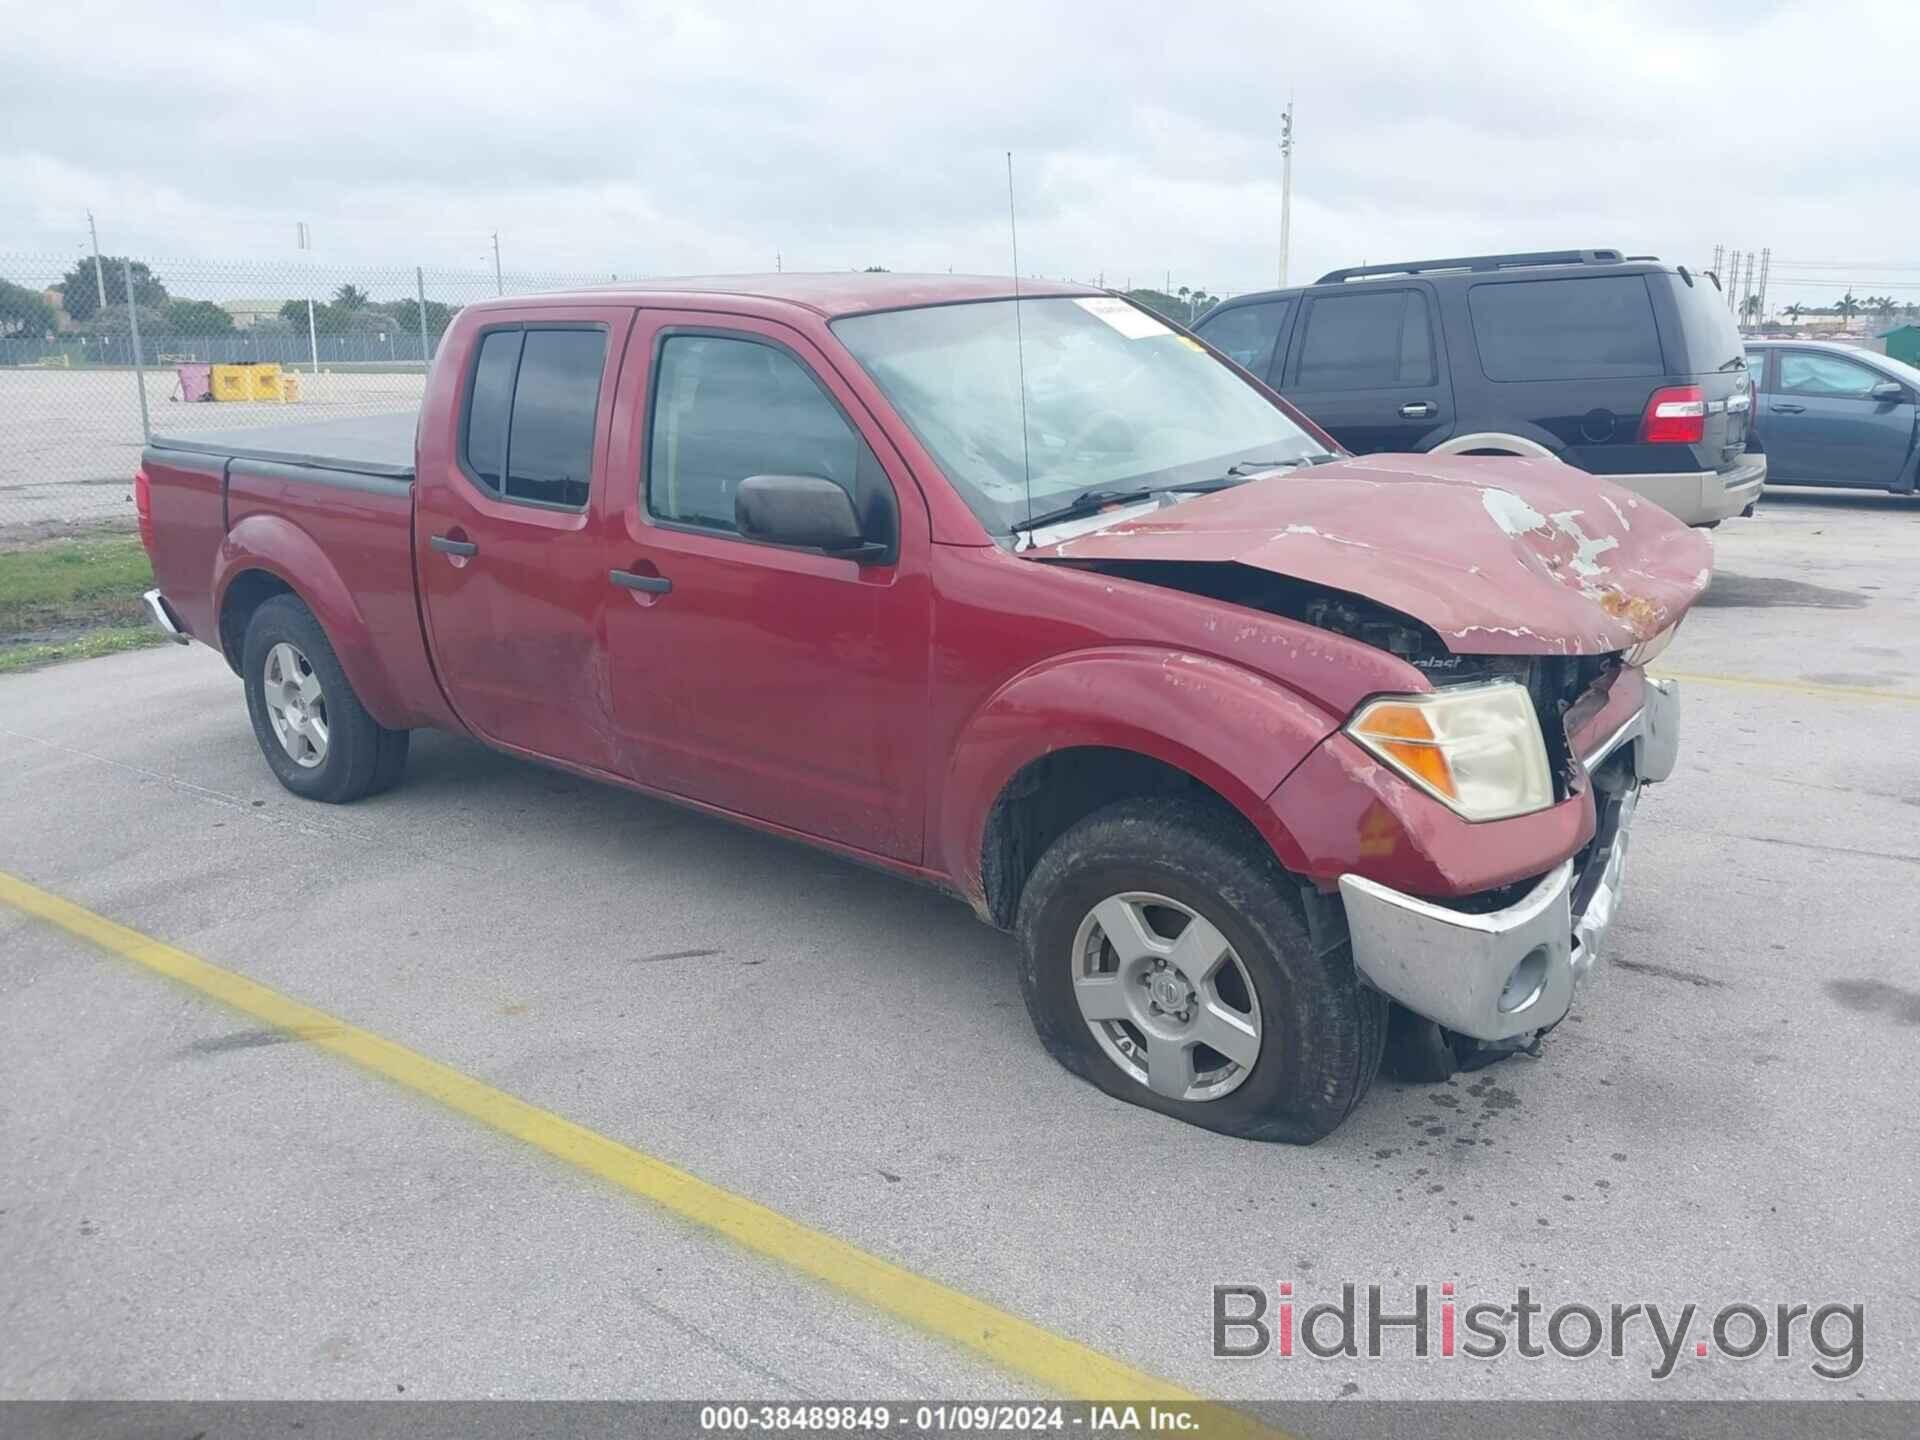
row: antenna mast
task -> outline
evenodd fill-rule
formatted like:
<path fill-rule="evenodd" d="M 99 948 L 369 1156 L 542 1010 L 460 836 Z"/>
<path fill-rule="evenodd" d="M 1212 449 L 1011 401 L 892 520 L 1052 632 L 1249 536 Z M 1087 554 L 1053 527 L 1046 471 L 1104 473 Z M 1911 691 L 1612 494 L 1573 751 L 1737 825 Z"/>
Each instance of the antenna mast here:
<path fill-rule="evenodd" d="M 1011 243 L 1016 331 L 1016 347 L 1020 392 L 1023 461 L 1029 525 L 1033 514 L 1030 446 L 1028 436 L 1027 406 L 1024 369 L 1024 352 L 1020 289 L 1020 270 L 1018 257 L 1013 160 L 1010 149 L 1006 154 L 1008 190 L 1010 239 Z"/>

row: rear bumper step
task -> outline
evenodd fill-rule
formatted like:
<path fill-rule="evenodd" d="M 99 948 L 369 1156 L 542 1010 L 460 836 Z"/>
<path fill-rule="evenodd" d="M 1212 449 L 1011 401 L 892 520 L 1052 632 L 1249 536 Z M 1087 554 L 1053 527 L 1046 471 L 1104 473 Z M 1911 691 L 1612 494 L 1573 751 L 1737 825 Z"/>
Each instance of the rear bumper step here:
<path fill-rule="evenodd" d="M 177 644 L 187 645 L 191 637 L 158 588 L 146 591 L 143 597 L 154 623 Z"/>

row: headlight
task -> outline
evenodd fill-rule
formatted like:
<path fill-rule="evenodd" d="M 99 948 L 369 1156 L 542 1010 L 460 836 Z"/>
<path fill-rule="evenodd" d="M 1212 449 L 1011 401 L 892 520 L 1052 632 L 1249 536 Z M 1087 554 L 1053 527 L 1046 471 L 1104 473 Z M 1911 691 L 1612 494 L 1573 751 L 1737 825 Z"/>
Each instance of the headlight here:
<path fill-rule="evenodd" d="M 1345 729 L 1360 745 L 1471 822 L 1498 819 L 1542 810 L 1553 803 L 1551 772 L 1536 713 L 1525 687 L 1509 680 L 1450 687 L 1429 694 L 1388 697 L 1366 703 L 1350 720 Z"/>
<path fill-rule="evenodd" d="M 1668 648 L 1676 635 L 1678 627 L 1678 622 L 1651 638 L 1630 647 L 1624 654 L 1624 663 L 1630 666 L 1644 667 L 1649 664 Z"/>

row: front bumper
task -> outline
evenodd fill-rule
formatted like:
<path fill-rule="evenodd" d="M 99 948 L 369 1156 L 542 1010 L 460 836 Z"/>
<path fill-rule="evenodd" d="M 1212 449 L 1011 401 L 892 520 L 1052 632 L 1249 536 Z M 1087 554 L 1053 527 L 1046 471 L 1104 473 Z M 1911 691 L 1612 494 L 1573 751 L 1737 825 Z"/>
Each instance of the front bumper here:
<path fill-rule="evenodd" d="M 1643 708 L 1584 758 L 1597 810 L 1595 837 L 1579 855 L 1558 865 L 1515 901 L 1480 914 L 1411 896 L 1354 874 L 1339 880 L 1356 968 L 1367 982 L 1415 1013 L 1482 1042 L 1506 1040 L 1549 1027 L 1565 1017 L 1577 988 L 1592 970 L 1618 905 L 1632 817 L 1643 785 L 1666 779 L 1674 767 L 1678 735 L 1678 693 L 1670 683 L 1648 680 Z M 1624 747 L 1631 751 L 1624 764 L 1608 765 Z"/>
<path fill-rule="evenodd" d="M 1606 475 L 1602 477 L 1654 503 L 1690 526 L 1710 525 L 1740 514 L 1760 499 L 1767 475 L 1767 457 L 1759 452 L 1744 455 L 1738 468 L 1728 471 Z"/>

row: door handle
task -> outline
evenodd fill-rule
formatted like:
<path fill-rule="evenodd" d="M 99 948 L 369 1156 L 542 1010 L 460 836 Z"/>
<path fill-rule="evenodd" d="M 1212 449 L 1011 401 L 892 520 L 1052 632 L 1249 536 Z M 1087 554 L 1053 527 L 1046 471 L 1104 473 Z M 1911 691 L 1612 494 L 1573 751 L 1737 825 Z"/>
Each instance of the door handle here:
<path fill-rule="evenodd" d="M 1775 403 L 1770 407 L 1773 413 L 1784 414 L 1794 414 L 1803 413 L 1805 409 L 1804 405 L 1789 403 Z"/>
<path fill-rule="evenodd" d="M 1421 401 L 1404 404 L 1399 407 L 1398 414 L 1404 418 L 1430 418 L 1437 414 L 1437 408 L 1433 403 Z"/>
<path fill-rule="evenodd" d="M 456 540 L 442 535 L 432 535 L 429 543 L 435 551 L 452 556 L 466 558 L 477 555 L 479 548 L 476 543 Z"/>
<path fill-rule="evenodd" d="M 672 581 L 665 576 L 640 574 L 621 570 L 613 570 L 609 572 L 609 580 L 615 585 L 635 591 L 659 594 L 670 592 L 672 588 Z"/>

